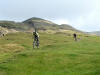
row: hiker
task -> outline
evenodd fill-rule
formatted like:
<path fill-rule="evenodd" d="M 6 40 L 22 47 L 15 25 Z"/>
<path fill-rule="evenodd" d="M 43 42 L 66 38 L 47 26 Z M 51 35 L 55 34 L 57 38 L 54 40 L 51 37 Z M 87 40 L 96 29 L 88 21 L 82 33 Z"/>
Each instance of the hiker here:
<path fill-rule="evenodd" d="M 75 32 L 73 35 L 75 41 L 77 41 L 77 34 Z"/>
<path fill-rule="evenodd" d="M 35 48 L 35 45 L 38 49 L 39 47 L 39 35 L 36 31 L 34 32 L 33 33 L 34 40 L 33 43 L 33 48 Z"/>

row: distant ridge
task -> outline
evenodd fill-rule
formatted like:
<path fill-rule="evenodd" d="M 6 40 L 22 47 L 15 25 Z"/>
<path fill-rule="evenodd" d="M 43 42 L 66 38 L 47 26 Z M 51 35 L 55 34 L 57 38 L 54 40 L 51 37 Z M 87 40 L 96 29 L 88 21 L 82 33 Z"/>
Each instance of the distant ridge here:
<path fill-rule="evenodd" d="M 88 34 L 91 34 L 100 36 L 100 31 L 96 31 L 92 32 L 88 32 Z"/>
<path fill-rule="evenodd" d="M 71 31 L 82 32 L 74 28 L 71 26 L 66 24 L 58 25 L 59 24 L 53 23 L 54 22 L 48 21 L 49 20 L 41 19 L 41 18 L 33 17 L 26 20 L 22 22 L 14 22 L 14 21 L 0 21 L 0 25 L 1 27 L 8 28 L 8 29 L 14 29 L 19 31 L 29 31 L 30 29 L 34 29 L 34 25 L 35 25 L 35 26 L 38 30 L 59 30 L 60 29 L 61 30 L 62 29 L 62 30 L 71 30 Z M 34 23 L 32 24 L 32 23 Z M 33 25 L 33 24 L 35 24 Z"/>

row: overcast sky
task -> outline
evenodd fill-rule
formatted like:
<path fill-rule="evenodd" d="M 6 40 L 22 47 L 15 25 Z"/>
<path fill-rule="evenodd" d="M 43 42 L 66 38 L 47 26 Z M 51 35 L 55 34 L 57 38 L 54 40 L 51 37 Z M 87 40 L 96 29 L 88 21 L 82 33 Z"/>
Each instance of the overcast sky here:
<path fill-rule="evenodd" d="M 69 24 L 74 27 L 81 30 L 86 31 L 100 31 L 100 0 L 0 0 L 0 20 L 7 20 L 22 21 L 32 17 L 37 17 L 46 19 L 54 22 L 58 24 Z"/>

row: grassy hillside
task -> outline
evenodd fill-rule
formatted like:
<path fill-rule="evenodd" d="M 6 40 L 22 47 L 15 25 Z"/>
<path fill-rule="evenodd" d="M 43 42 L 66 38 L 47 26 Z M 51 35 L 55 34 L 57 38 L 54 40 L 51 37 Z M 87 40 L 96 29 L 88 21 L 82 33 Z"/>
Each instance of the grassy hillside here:
<path fill-rule="evenodd" d="M 81 31 L 78 31 L 78 30 L 74 28 L 69 25 L 58 25 L 50 21 L 39 18 L 34 17 L 32 18 L 31 18 L 22 22 L 6 21 L 0 21 L 0 26 L 6 28 L 10 29 L 14 29 L 18 31 L 33 31 L 34 27 L 38 29 L 39 30 L 44 30 L 42 31 L 49 30 L 60 30 L 58 29 L 67 30 L 71 30 L 79 32 Z M 33 26 L 33 24 L 34 24 L 34 25 Z"/>
<path fill-rule="evenodd" d="M 79 39 L 76 43 L 73 39 L 72 36 L 68 36 L 65 34 L 42 34 L 41 32 L 40 37 L 40 48 L 38 49 L 33 49 L 32 46 L 32 35 L 28 33 L 18 33 L 14 34 L 8 34 L 4 37 L 0 38 L 0 75 L 100 75 L 100 37 L 83 35 L 78 36 Z"/>
<path fill-rule="evenodd" d="M 20 23 L 12 21 L 0 21 L 0 26 L 5 28 L 18 30 L 23 31 L 24 30 L 28 30 L 29 28 L 26 24 L 22 23 L 18 22 Z"/>
<path fill-rule="evenodd" d="M 71 30 L 75 31 L 80 32 L 80 31 L 74 28 L 69 25 L 65 24 L 59 25 L 47 20 L 39 18 L 34 17 L 32 18 L 31 18 L 25 21 L 22 21 L 24 22 L 22 23 L 29 24 L 30 27 L 34 27 L 35 26 L 37 29 L 42 30 L 60 30 L 58 29 L 67 30 Z M 33 24 L 34 24 L 35 25 L 33 25 Z"/>

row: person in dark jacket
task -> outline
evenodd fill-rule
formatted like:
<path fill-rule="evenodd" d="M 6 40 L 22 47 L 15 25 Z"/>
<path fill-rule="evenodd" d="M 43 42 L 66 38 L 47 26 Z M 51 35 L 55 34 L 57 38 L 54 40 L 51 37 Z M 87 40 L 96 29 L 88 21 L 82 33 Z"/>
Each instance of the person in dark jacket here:
<path fill-rule="evenodd" d="M 75 32 L 73 35 L 75 41 L 77 41 L 77 34 Z"/>

